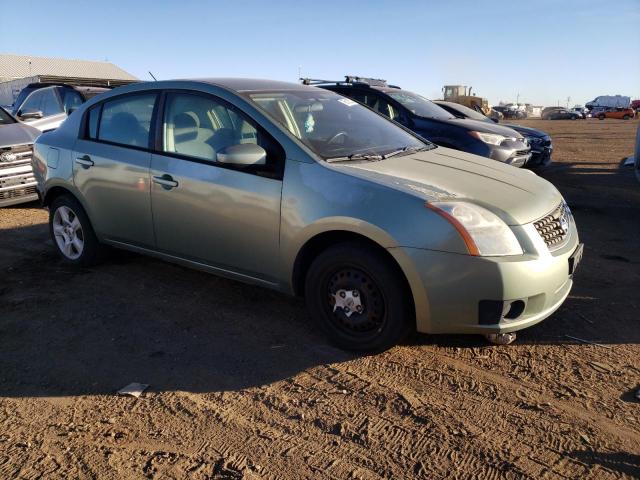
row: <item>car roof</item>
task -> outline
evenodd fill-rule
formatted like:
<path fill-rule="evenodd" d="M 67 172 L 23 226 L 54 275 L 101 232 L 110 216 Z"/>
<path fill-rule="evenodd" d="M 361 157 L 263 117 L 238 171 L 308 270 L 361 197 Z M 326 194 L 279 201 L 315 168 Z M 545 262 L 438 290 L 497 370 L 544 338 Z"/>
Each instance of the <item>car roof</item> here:
<path fill-rule="evenodd" d="M 241 92 L 245 91 L 278 90 L 307 90 L 312 87 L 291 82 L 263 79 L 241 78 L 235 78 L 223 77 L 221 78 L 205 78 L 179 79 L 176 81 L 188 81 L 206 83 Z"/>

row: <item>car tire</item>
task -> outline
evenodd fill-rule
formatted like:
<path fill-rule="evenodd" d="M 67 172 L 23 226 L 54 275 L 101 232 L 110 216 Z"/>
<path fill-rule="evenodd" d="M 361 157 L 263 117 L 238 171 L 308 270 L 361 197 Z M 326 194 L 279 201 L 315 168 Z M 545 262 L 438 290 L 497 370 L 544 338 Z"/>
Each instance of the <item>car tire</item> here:
<path fill-rule="evenodd" d="M 79 202 L 73 197 L 69 195 L 62 195 L 54 199 L 49 208 L 49 230 L 54 246 L 64 261 L 69 264 L 85 267 L 97 264 L 104 258 L 106 248 L 99 243 L 87 214 Z"/>
<path fill-rule="evenodd" d="M 598 115 L 598 119 L 600 120 L 604 120 L 605 119 L 605 115 Z"/>
<path fill-rule="evenodd" d="M 629 120 L 630 118 L 630 116 L 628 115 L 624 115 L 623 118 L 625 120 Z"/>
<path fill-rule="evenodd" d="M 341 244 L 328 248 L 316 257 L 307 272 L 305 284 L 305 297 L 308 310 L 314 321 L 327 335 L 332 342 L 343 349 L 362 351 L 381 351 L 401 342 L 414 328 L 415 322 L 408 289 L 400 271 L 390 258 L 365 244 L 355 242 Z M 343 304 L 336 306 L 338 302 Z"/>

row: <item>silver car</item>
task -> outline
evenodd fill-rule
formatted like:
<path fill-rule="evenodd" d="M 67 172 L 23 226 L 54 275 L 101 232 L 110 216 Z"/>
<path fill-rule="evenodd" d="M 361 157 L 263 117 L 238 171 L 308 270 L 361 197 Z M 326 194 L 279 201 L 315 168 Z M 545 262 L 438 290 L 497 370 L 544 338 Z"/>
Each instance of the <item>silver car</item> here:
<path fill-rule="evenodd" d="M 41 135 L 35 145 L 34 168 L 42 201 L 49 208 L 51 236 L 63 260 L 86 266 L 101 260 L 106 245 L 135 251 L 246 282 L 305 297 L 311 315 L 336 344 L 346 348 L 370 350 L 382 349 L 401 341 L 412 330 L 429 333 L 475 333 L 499 336 L 534 325 L 553 313 L 568 296 L 582 251 L 572 214 L 557 189 L 533 173 L 470 154 L 436 146 L 352 100 L 326 90 L 282 82 L 242 79 L 152 82 L 121 87 L 83 104 L 58 130 Z"/>
<path fill-rule="evenodd" d="M 31 166 L 33 143 L 40 133 L 40 131 L 16 119 L 0 106 L 0 207 L 8 206 L 37 200 L 36 183 Z"/>
<path fill-rule="evenodd" d="M 22 121 L 44 132 L 56 129 L 65 121 L 68 115 L 85 101 L 109 90 L 109 88 L 82 86 L 77 86 L 66 84 L 34 83 L 28 85 L 20 92 L 12 108 L 13 115 Z"/>

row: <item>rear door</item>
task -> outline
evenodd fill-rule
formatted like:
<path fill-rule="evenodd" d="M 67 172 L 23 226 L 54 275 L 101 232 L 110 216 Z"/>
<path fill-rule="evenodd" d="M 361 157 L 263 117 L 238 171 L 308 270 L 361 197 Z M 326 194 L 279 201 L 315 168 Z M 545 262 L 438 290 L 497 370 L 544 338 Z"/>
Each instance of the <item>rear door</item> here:
<path fill-rule="evenodd" d="M 153 114 L 158 96 L 155 92 L 137 92 L 113 98 L 92 107 L 85 115 L 85 130 L 76 143 L 74 155 L 74 183 L 84 198 L 92 224 L 97 233 L 109 240 L 146 247 L 155 247 L 151 211 L 149 169 L 151 160 L 150 145 L 150 134 Z"/>
<path fill-rule="evenodd" d="M 151 194 L 155 233 L 159 250 L 183 258 L 215 267 L 221 270 L 269 281 L 274 279 L 278 267 L 280 212 L 284 151 L 273 138 L 235 107 L 214 96 L 182 91 L 166 93 L 156 148 L 163 153 L 153 153 L 151 170 L 152 182 Z M 240 143 L 255 143 L 267 150 L 267 162 L 265 166 L 240 168 L 217 162 L 217 154 L 226 148 Z"/>

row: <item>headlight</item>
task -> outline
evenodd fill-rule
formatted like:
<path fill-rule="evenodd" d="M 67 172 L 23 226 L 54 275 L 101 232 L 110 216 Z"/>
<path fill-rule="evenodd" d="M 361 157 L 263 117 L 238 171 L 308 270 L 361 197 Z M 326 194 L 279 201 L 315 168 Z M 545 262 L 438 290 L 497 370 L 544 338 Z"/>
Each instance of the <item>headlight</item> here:
<path fill-rule="evenodd" d="M 476 256 L 494 256 L 521 255 L 523 251 L 518 241 L 510 228 L 497 216 L 488 210 L 477 205 L 465 202 L 433 202 L 425 205 L 447 219 L 463 238 L 470 254 Z"/>
<path fill-rule="evenodd" d="M 469 134 L 485 143 L 495 145 L 500 145 L 503 141 L 508 138 L 501 135 L 486 133 L 482 132 L 472 131 Z"/>

